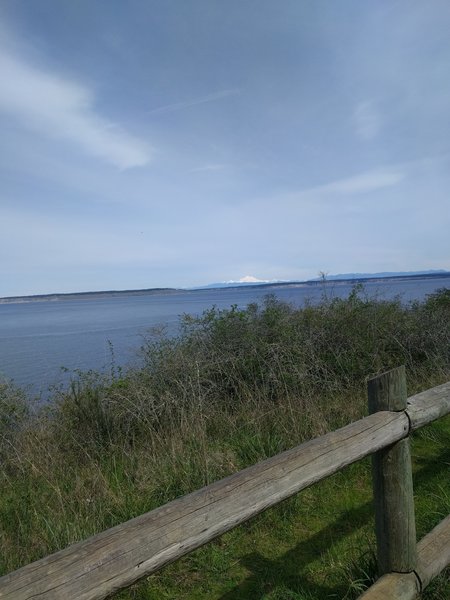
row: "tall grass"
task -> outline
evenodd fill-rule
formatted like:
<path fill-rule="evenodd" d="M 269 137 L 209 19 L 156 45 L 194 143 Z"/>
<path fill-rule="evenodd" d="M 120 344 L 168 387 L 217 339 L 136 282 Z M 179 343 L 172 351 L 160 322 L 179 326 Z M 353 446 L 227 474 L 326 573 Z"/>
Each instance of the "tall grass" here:
<path fill-rule="evenodd" d="M 325 298 L 319 304 L 296 308 L 269 295 L 262 304 L 222 310 L 213 307 L 198 317 L 183 315 L 178 337 L 147 338 L 140 351 L 140 367 L 106 376 L 92 372 L 76 374 L 68 388 L 56 391 L 48 404 L 33 412 L 23 393 L 7 383 L 0 386 L 0 546 L 0 572 L 5 573 L 68 544 L 148 510 L 264 458 L 364 415 L 366 378 L 405 363 L 410 393 L 450 379 L 450 290 L 440 290 L 423 301 L 405 305 L 398 300 L 374 300 L 366 296 L 363 288 L 357 286 L 347 299 Z"/>

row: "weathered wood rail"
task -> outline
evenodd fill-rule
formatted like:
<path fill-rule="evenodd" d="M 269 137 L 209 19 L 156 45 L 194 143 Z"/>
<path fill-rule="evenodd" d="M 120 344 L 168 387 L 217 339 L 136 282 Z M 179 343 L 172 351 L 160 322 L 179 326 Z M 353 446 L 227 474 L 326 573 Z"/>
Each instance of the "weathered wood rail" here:
<path fill-rule="evenodd" d="M 368 383 L 372 415 L 254 465 L 215 483 L 42 559 L 0 578 L 0 600 L 95 600 L 102 599 L 152 573 L 261 512 L 352 463 L 374 453 L 374 478 L 377 520 L 377 542 L 382 551 L 380 574 L 398 571 L 405 572 L 385 575 L 364 594 L 363 598 L 414 598 L 450 561 L 450 518 L 446 519 L 420 542 L 416 550 L 412 494 L 409 453 L 404 443 L 412 431 L 450 412 L 450 382 L 423 392 L 407 399 L 403 367 L 382 375 Z M 383 464 L 391 464 L 394 459 L 400 467 L 400 477 L 396 469 L 383 477 Z M 388 512 L 388 519 L 383 519 L 380 510 Z M 394 555 L 390 551 L 390 543 L 395 547 Z"/>

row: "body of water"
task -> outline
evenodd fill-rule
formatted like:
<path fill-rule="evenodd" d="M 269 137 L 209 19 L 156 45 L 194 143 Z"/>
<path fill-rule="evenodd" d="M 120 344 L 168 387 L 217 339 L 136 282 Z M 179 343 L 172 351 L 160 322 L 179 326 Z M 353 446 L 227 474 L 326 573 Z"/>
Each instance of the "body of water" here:
<path fill-rule="evenodd" d="M 137 352 L 144 336 L 154 327 L 164 326 L 171 335 L 176 334 L 180 316 L 184 313 L 199 314 L 213 305 L 223 309 L 235 304 L 244 308 L 249 302 L 261 301 L 269 292 L 281 299 L 302 307 L 307 299 L 313 302 L 319 300 L 323 294 L 346 297 L 352 289 L 352 284 L 329 281 L 324 284 L 274 287 L 276 288 L 247 287 L 227 289 L 214 289 L 129 296 L 4 304 L 0 304 L 0 377 L 14 380 L 18 385 L 27 387 L 33 392 L 46 391 L 49 386 L 68 379 L 68 374 L 62 371 L 62 367 L 72 371 L 76 369 L 110 370 L 113 359 L 116 365 L 125 366 L 137 360 Z M 368 281 L 364 284 L 365 293 L 372 297 L 391 298 L 400 295 L 404 302 L 416 299 L 420 300 L 438 288 L 449 287 L 450 278 L 439 278 L 404 280 Z"/>

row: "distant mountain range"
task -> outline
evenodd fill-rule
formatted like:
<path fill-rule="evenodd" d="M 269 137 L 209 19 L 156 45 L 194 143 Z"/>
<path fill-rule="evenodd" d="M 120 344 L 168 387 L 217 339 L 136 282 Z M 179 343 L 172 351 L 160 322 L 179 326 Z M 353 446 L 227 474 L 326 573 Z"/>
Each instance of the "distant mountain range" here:
<path fill-rule="evenodd" d="M 399 277 L 418 277 L 423 276 L 427 277 L 450 276 L 450 271 L 442 270 L 425 270 L 427 271 L 397 272 L 358 273 L 337 274 L 335 275 L 325 274 L 325 281 L 357 281 L 367 279 L 375 279 Z M 261 280 L 251 276 L 246 276 L 238 280 L 232 280 L 224 282 L 213 283 L 203 286 L 199 286 L 194 289 L 206 289 L 251 286 L 259 286 L 286 285 L 300 283 L 316 283 L 324 279 L 320 277 L 304 281 L 292 280 Z"/>
<path fill-rule="evenodd" d="M 194 289 L 228 288 L 229 287 L 254 286 L 281 283 L 290 283 L 290 281 L 282 280 L 262 280 L 257 278 L 253 276 L 248 275 L 238 280 L 231 280 L 224 282 L 213 283 L 202 286 L 197 287 Z"/>
<path fill-rule="evenodd" d="M 353 273 L 330 275 L 326 274 L 325 279 L 327 280 L 348 280 L 357 279 L 384 278 L 394 277 L 425 276 L 429 276 L 450 275 L 450 271 L 442 270 L 424 270 L 426 271 L 400 272 L 388 272 L 366 273 Z M 308 281 L 321 281 L 323 277 L 318 277 Z"/>

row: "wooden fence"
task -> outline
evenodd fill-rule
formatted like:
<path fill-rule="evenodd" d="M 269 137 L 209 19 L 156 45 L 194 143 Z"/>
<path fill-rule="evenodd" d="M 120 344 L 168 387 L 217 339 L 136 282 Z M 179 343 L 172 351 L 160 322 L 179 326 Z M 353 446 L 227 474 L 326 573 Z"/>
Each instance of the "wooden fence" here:
<path fill-rule="evenodd" d="M 445 519 L 416 546 L 409 436 L 411 432 L 450 412 L 450 382 L 418 394 L 407 399 L 404 367 L 400 367 L 371 380 L 368 385 L 370 416 L 261 462 L 204 488 L 28 565 L 0 579 L 0 599 L 5 600 L 91 600 L 102 599 L 152 573 L 270 507 L 362 458 L 373 453 L 373 473 L 379 569 L 381 578 L 360 597 L 371 600 L 385 598 L 411 599 L 417 597 L 430 580 L 450 564 L 450 516 Z"/>

